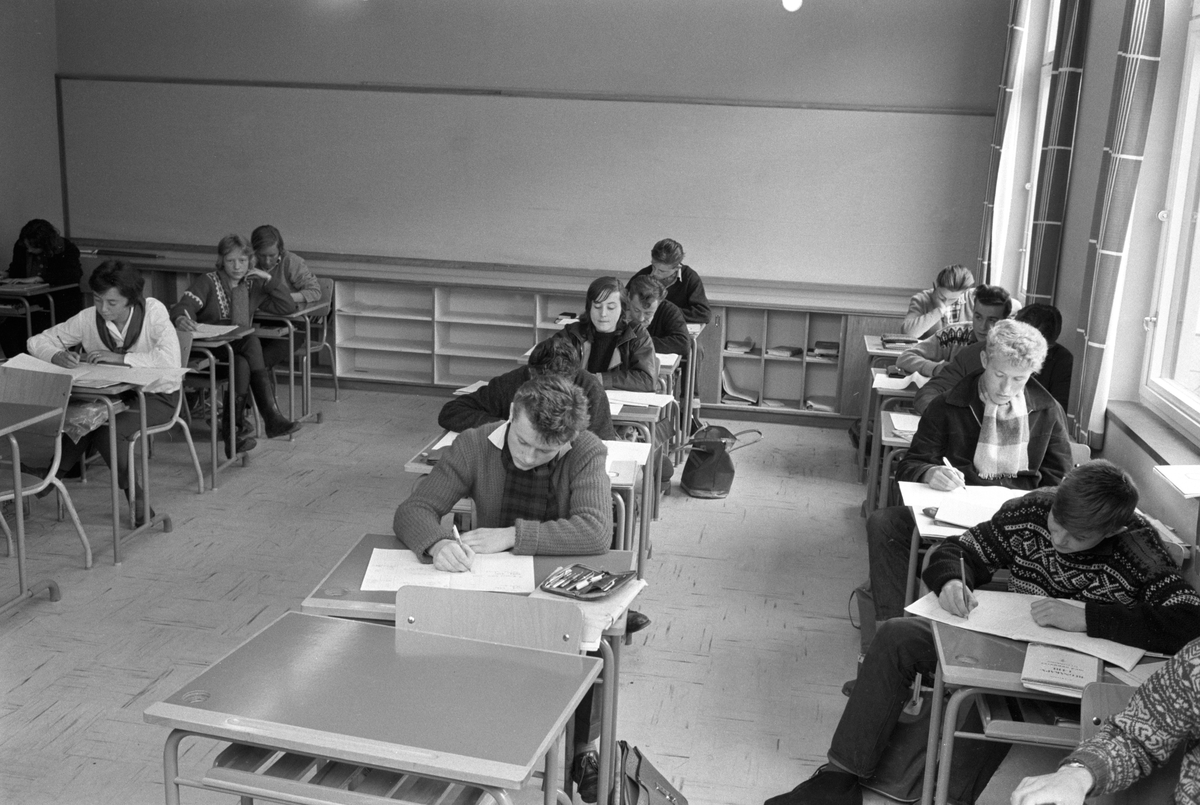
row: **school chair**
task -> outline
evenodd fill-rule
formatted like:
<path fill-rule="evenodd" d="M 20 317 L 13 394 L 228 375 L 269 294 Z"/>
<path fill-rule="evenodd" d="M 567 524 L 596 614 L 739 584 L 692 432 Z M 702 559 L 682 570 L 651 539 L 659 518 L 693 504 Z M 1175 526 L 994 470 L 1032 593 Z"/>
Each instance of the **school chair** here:
<path fill-rule="evenodd" d="M 332 315 L 332 301 L 334 289 L 334 281 L 330 278 L 317 278 L 322 295 L 316 304 L 318 308 L 307 315 L 312 338 L 298 345 L 292 359 L 299 359 L 302 376 L 311 377 L 311 367 L 314 356 L 326 351 L 329 356 L 331 375 L 335 391 L 334 400 L 339 399 L 339 386 L 335 360 L 335 352 L 328 338 Z M 309 389 L 305 387 L 303 403 L 307 406 Z M 272 374 L 286 370 L 277 366 L 272 368 Z M 319 412 L 316 416 L 316 421 L 320 422 Z M 303 414 L 307 417 L 308 411 L 304 410 Z"/>
<path fill-rule="evenodd" d="M 61 441 L 64 421 L 73 379 L 69 374 L 17 370 L 0 366 L 0 402 L 29 404 L 63 409 L 58 417 L 29 426 L 16 433 L 22 464 L 22 498 L 28 499 L 52 487 L 58 492 L 59 506 L 67 509 L 84 549 L 85 568 L 92 568 L 92 549 L 69 494 L 57 475 L 61 457 Z M 0 467 L 0 502 L 13 501 L 15 497 L 11 479 L 11 454 L 6 459 L 7 469 Z M 0 526 L 5 534 L 9 555 L 13 554 L 12 534 L 5 519 L 0 516 Z M 24 468 L 37 468 L 38 474 L 27 473 Z M 8 442 L 4 441 L 0 446 L 0 451 L 6 452 Z M 44 478 L 39 474 L 46 467 Z M 24 499 L 14 505 L 24 505 Z"/>
<path fill-rule="evenodd" d="M 171 420 L 163 424 L 147 426 L 146 435 L 150 438 L 157 434 L 168 432 L 177 426 L 181 429 L 188 447 L 197 477 L 198 494 L 203 494 L 204 490 L 203 474 L 189 426 L 182 417 L 184 395 L 182 385 Z M 179 340 L 182 366 L 187 369 L 193 337 L 193 333 L 176 330 Z M 139 430 L 128 443 L 128 449 L 129 489 L 135 489 L 135 469 L 134 458 L 136 443 L 141 434 Z M 153 457 L 152 450 L 148 457 Z"/>

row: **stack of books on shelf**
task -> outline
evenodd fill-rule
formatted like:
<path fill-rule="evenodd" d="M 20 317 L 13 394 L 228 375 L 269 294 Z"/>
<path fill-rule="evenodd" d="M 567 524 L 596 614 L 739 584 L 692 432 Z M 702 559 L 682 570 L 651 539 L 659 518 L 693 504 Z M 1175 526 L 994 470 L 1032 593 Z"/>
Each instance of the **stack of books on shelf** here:
<path fill-rule="evenodd" d="M 809 357 L 820 358 L 826 358 L 835 360 L 839 357 L 840 347 L 839 342 L 833 341 L 824 341 L 820 340 L 814 342 L 813 346 L 809 348 L 808 353 Z"/>
<path fill-rule="evenodd" d="M 881 335 L 881 340 L 882 346 L 887 349 L 905 349 L 918 343 L 919 339 L 913 336 L 894 333 Z"/>
<path fill-rule="evenodd" d="M 749 353 L 755 348 L 755 342 L 750 337 L 742 340 L 727 340 L 725 347 L 726 351 L 731 352 L 744 354 Z"/>
<path fill-rule="evenodd" d="M 722 402 L 728 404 L 743 405 L 757 403 L 757 394 L 740 388 L 734 384 L 732 377 L 727 368 L 722 368 Z"/>
<path fill-rule="evenodd" d="M 802 347 L 782 345 L 766 348 L 766 355 L 774 357 L 797 357 L 803 354 L 804 350 Z"/>

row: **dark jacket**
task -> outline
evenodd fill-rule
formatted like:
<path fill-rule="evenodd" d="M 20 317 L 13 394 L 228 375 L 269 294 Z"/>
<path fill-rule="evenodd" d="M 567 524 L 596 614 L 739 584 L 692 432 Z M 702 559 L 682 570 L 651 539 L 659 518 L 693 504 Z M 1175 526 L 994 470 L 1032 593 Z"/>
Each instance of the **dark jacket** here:
<path fill-rule="evenodd" d="M 948 361 L 943 364 L 939 372 L 923 387 L 915 393 L 914 408 L 919 413 L 924 413 L 930 402 L 952 388 L 966 376 L 982 369 L 980 355 L 986 345 L 983 341 L 962 348 Z M 1059 343 L 1050 345 L 1041 370 L 1032 376 L 1064 409 L 1068 408 L 1073 367 L 1073 354 Z"/>
<path fill-rule="evenodd" d="M 438 417 L 438 424 L 448 430 L 460 432 L 489 423 L 508 420 L 511 404 L 516 391 L 533 376 L 528 366 L 523 366 L 492 378 L 484 387 L 468 394 L 454 397 L 443 406 Z M 602 440 L 615 440 L 616 436 L 611 419 L 611 410 L 604 390 L 595 376 L 581 369 L 572 380 L 587 394 L 591 421 L 588 429 Z"/>
<path fill-rule="evenodd" d="M 654 392 L 658 368 L 653 344 L 647 331 L 640 323 L 630 322 L 618 325 L 617 342 L 608 370 L 600 373 L 599 378 L 605 389 L 619 389 L 643 392 Z M 582 366 L 588 366 L 592 345 L 591 336 L 592 328 L 580 320 L 566 325 L 555 337 L 569 338 L 582 350 Z"/>
<path fill-rule="evenodd" d="M 70 240 L 63 238 L 64 249 L 61 253 L 50 255 L 46 254 L 34 255 L 32 261 L 23 241 L 19 239 L 14 243 L 12 259 L 8 269 L 8 278 L 21 278 L 36 275 L 51 285 L 72 285 L 73 287 L 52 293 L 55 303 L 55 322 L 62 322 L 82 311 L 82 291 L 80 287 L 82 272 L 80 251 Z"/>
<path fill-rule="evenodd" d="M 1065 418 L 1058 403 L 1032 378 L 1024 388 L 1029 420 L 1028 472 L 1014 478 L 984 479 L 979 476 L 973 464 L 984 406 L 977 393 L 981 370 L 971 374 L 944 395 L 934 400 L 925 411 L 906 456 L 897 470 L 897 480 L 919 482 L 930 468 L 942 465 L 942 458 L 948 458 L 954 467 L 964 473 L 967 485 L 1001 485 L 1016 489 L 1031 489 L 1059 484 L 1072 465 L 1071 452 L 1065 428 Z"/>
<path fill-rule="evenodd" d="M 198 322 L 210 324 L 231 324 L 230 282 L 224 271 L 219 269 L 197 277 L 170 311 L 171 320 L 175 321 L 180 315 L 186 315 Z M 297 308 L 281 272 L 275 272 L 269 282 L 254 277 L 246 280 L 249 284 L 249 308 L 251 317 L 260 310 L 267 313 L 287 315 L 294 312 Z"/>
<path fill-rule="evenodd" d="M 688 355 L 689 337 L 686 320 L 678 307 L 665 298 L 660 304 L 647 330 L 651 338 L 656 354 L 676 354 L 684 356 Z"/>
<path fill-rule="evenodd" d="M 712 311 L 706 295 L 703 283 L 697 273 L 687 265 L 681 265 L 678 279 L 666 288 L 666 299 L 678 307 L 683 314 L 687 322 L 709 324 L 712 319 Z M 634 276 L 651 275 L 654 266 L 648 266 L 636 272 Z"/>

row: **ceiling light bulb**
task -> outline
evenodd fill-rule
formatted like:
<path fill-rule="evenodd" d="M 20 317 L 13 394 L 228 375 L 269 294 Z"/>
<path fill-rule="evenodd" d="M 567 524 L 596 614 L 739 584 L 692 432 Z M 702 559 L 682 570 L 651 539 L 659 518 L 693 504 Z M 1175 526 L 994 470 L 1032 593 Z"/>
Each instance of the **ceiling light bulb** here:
<path fill-rule="evenodd" d="M 803 0 L 783 0 L 783 6 L 787 12 L 795 12 L 801 7 Z"/>

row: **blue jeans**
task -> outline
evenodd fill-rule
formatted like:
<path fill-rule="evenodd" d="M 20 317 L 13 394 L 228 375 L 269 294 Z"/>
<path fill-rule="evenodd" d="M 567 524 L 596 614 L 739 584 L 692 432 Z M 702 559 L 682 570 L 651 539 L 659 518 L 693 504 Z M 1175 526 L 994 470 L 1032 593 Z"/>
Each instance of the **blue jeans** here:
<path fill-rule="evenodd" d="M 915 527 L 915 521 L 910 509 L 904 506 L 877 509 L 868 517 L 866 525 L 868 544 L 869 571 L 871 591 L 874 602 L 877 624 L 889 619 L 902 616 L 907 582 L 907 572 L 912 532 Z"/>
<path fill-rule="evenodd" d="M 880 760 L 889 749 L 892 736 L 911 691 L 912 682 L 918 673 L 932 678 L 938 664 L 932 625 L 926 619 L 905 617 L 893 619 L 881 624 L 863 661 L 856 684 L 836 729 L 828 754 L 832 763 L 865 781 L 874 775 Z M 966 740 L 956 743 L 950 778 L 949 796 L 951 803 L 973 804 L 1007 753 L 1009 744 Z M 976 710 L 972 708 L 964 729 L 981 732 Z"/>

